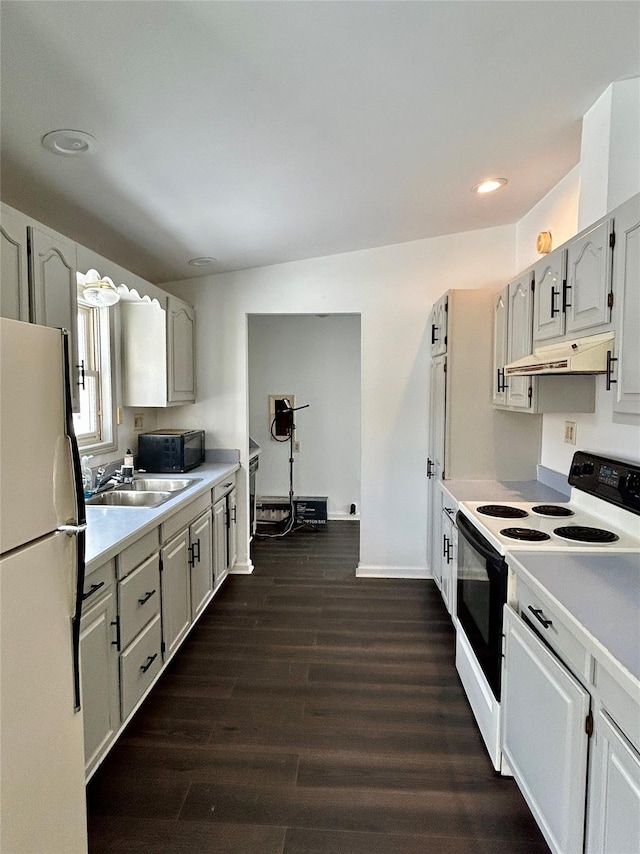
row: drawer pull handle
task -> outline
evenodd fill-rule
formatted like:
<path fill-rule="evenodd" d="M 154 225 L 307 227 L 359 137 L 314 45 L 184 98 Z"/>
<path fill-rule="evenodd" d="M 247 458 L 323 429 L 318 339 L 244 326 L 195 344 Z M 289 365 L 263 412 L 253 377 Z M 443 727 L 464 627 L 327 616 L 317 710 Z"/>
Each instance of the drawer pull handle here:
<path fill-rule="evenodd" d="M 88 591 L 83 593 L 82 597 L 83 601 L 87 599 L 92 595 L 99 589 L 105 585 L 105 581 L 100 581 L 102 582 L 91 584 L 91 585 Z"/>
<path fill-rule="evenodd" d="M 542 609 L 537 609 L 530 605 L 529 604 L 528 609 L 532 613 L 545 629 L 552 625 L 552 620 L 549 620 L 544 617 Z"/>
<path fill-rule="evenodd" d="M 155 588 L 151 591 L 147 591 L 144 597 L 139 599 L 138 600 L 140 606 L 144 605 L 156 592 Z"/>
<path fill-rule="evenodd" d="M 153 663 L 157 657 L 157 653 L 148 657 L 146 663 L 140 666 L 140 670 L 144 673 L 146 673 Z"/>

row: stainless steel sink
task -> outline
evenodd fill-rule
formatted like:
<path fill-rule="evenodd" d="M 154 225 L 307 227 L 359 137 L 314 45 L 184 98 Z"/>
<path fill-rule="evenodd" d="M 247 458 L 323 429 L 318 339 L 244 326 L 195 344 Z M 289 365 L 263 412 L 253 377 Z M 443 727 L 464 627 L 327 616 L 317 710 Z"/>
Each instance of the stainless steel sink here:
<path fill-rule="evenodd" d="M 86 501 L 87 505 L 98 506 L 144 507 L 149 508 L 158 506 L 174 496 L 170 491 L 147 491 L 135 490 L 115 489 L 110 491 L 104 492 L 93 496 Z"/>
<path fill-rule="evenodd" d="M 189 487 L 200 481 L 202 479 L 170 478 L 135 478 L 133 482 L 129 487 L 137 490 L 148 491 L 146 490 L 175 492 L 180 491 Z"/>

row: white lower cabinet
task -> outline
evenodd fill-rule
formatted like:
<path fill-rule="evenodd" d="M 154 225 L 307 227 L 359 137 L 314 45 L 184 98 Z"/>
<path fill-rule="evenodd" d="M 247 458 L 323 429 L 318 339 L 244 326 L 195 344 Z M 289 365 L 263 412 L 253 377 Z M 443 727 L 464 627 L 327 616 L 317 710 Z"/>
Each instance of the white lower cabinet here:
<path fill-rule="evenodd" d="M 443 600 L 450 615 L 455 618 L 456 608 L 457 562 L 457 529 L 455 525 L 455 517 L 456 509 L 454 504 L 446 499 L 443 494 L 443 504 L 441 517 L 442 527 L 442 557 L 441 590 Z"/>
<path fill-rule="evenodd" d="M 559 854 L 634 854 L 640 851 L 640 685 L 635 677 L 619 665 L 567 611 L 563 609 L 541 588 L 534 587 L 517 573 L 514 592 L 504 610 L 505 654 L 502 703 L 502 753 L 552 852 Z"/>
<path fill-rule="evenodd" d="M 160 617 L 161 597 L 160 574 L 160 555 L 158 551 L 158 529 L 148 535 L 124 551 L 118 558 L 118 625 L 121 715 L 123 723 L 133 711 L 159 672 L 162 664 Z M 156 550 L 144 558 L 140 564 L 130 571 L 131 564 L 151 549 Z"/>
<path fill-rule="evenodd" d="M 575 854 L 583 850 L 588 739 L 585 724 L 589 715 L 591 698 L 589 693 L 523 621 L 518 615 L 506 606 L 505 612 L 506 662 L 503 697 L 503 753 L 521 791 L 553 852 Z"/>
<path fill-rule="evenodd" d="M 596 715 L 594 744 L 592 753 L 589 786 L 589 800 L 586 854 L 636 854 L 640 849 L 640 756 L 605 710 L 600 709 Z"/>
<path fill-rule="evenodd" d="M 168 661 L 176 651 L 189 628 L 191 621 L 191 600 L 189 552 L 189 530 L 186 529 L 161 549 L 162 573 L 161 577 L 162 593 L 162 628 L 164 661 Z"/>
<path fill-rule="evenodd" d="M 162 637 L 160 615 L 156 614 L 150 623 L 142 630 L 131 644 L 121 653 L 120 662 L 121 696 L 122 716 L 125 720 L 132 712 L 139 701 L 151 685 L 161 668 L 162 664 L 162 655 L 161 651 Z"/>
<path fill-rule="evenodd" d="M 209 508 L 189 527 L 190 549 L 190 555 L 189 559 L 191 571 L 191 609 L 192 619 L 196 619 L 209 601 L 210 595 L 213 590 L 213 523 L 211 507 Z"/>
<path fill-rule="evenodd" d="M 110 561 L 87 576 L 83 593 L 83 610 L 80 627 L 81 699 L 84 727 L 85 767 L 87 775 L 91 773 L 114 740 L 120 726 L 120 710 L 117 635 L 117 609 L 114 561 Z"/>
<path fill-rule="evenodd" d="M 146 532 L 117 556 L 90 573 L 86 578 L 81 626 L 81 698 L 84 720 L 86 774 L 88 779 L 99 765 L 138 706 L 152 687 L 168 661 L 175 653 L 227 574 L 230 560 L 235 560 L 237 536 L 235 518 L 235 479 L 234 475 L 179 509 L 159 526 Z"/>

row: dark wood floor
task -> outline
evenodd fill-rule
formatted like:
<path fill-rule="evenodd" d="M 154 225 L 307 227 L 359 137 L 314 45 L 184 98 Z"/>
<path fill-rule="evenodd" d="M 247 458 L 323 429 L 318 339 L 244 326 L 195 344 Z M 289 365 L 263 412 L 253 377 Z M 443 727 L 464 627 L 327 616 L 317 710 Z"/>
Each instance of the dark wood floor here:
<path fill-rule="evenodd" d="M 356 579 L 358 523 L 334 522 L 319 530 L 304 529 L 283 540 L 259 540 L 253 547 L 254 575 L 231 576 L 88 787 L 90 852 L 166 852 L 170 854 L 484 854 L 542 854 L 548 850 L 514 782 L 493 773 L 455 671 L 453 629 L 435 586 L 431 582 Z"/>

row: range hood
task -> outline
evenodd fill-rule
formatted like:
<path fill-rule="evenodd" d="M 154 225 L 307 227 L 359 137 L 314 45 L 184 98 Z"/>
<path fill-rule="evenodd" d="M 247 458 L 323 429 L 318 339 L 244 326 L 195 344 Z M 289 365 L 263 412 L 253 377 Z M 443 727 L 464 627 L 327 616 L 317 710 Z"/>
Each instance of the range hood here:
<path fill-rule="evenodd" d="M 594 374 L 607 372 L 608 354 L 613 355 L 614 333 L 605 333 L 567 341 L 538 348 L 530 355 L 506 365 L 504 370 L 505 376 L 531 375 Z"/>

